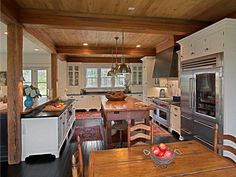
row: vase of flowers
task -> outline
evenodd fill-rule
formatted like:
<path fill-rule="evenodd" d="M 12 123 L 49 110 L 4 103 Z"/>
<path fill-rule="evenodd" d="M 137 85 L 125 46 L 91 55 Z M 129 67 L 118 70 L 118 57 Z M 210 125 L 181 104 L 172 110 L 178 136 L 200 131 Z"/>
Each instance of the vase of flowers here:
<path fill-rule="evenodd" d="M 30 86 L 28 85 L 24 85 L 23 90 L 23 95 L 27 97 L 26 98 L 24 102 L 25 107 L 28 108 L 32 108 L 35 99 L 41 97 L 41 95 L 38 88 L 31 85 Z"/>

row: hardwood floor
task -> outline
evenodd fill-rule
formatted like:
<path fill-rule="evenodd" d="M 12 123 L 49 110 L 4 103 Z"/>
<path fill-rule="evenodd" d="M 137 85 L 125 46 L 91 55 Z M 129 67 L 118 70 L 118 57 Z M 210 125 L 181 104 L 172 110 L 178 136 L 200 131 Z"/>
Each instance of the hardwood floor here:
<path fill-rule="evenodd" d="M 71 177 L 71 160 L 72 154 L 76 148 L 76 144 L 68 140 L 64 145 L 61 151 L 60 158 L 55 159 L 54 156 L 48 155 L 34 156 L 27 158 L 26 162 L 22 162 L 21 164 L 15 165 L 10 166 L 5 163 L 1 163 L 1 177 Z M 87 141 L 82 143 L 83 157 L 85 168 L 86 169 L 88 165 L 89 159 L 89 153 L 92 151 L 101 150 L 106 148 L 103 141 L 99 140 L 100 141 Z M 82 120 L 76 121 L 75 125 L 86 126 L 90 126 L 99 125 L 103 128 L 101 119 L 89 119 L 87 120 Z M 168 142 L 179 141 L 174 137 L 163 137 L 165 138 L 158 137 L 154 138 L 155 144 L 161 142 Z M 115 136 L 115 140 L 119 141 L 119 136 Z M 87 171 L 85 171 L 85 177 L 87 176 Z M 102 133 L 104 137 L 104 132 L 102 132 Z M 71 135 L 74 133 L 72 131 Z"/>

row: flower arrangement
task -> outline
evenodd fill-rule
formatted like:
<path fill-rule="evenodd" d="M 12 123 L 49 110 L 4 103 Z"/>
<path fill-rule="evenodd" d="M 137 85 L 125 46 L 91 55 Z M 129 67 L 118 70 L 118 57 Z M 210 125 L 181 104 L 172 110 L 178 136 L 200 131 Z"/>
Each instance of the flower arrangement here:
<path fill-rule="evenodd" d="M 25 96 L 29 96 L 34 99 L 37 98 L 41 97 L 43 95 L 41 95 L 39 90 L 36 86 L 35 88 L 33 85 L 28 86 L 30 85 L 24 85 L 23 90 L 23 95 Z"/>

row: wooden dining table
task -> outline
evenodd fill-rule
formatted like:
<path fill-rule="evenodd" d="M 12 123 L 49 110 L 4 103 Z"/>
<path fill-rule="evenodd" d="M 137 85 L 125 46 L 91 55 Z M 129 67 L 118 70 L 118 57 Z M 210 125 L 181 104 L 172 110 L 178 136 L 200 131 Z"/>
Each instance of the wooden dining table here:
<path fill-rule="evenodd" d="M 166 166 L 160 166 L 156 165 L 152 159 L 148 156 L 144 155 L 143 150 L 145 149 L 149 150 L 152 148 L 149 146 L 144 146 L 125 148 L 113 149 L 98 151 L 94 151 L 90 153 L 89 165 L 88 172 L 88 177 L 154 177 L 175 176 L 212 177 L 236 177 L 236 164 L 229 160 L 213 152 L 203 145 L 194 140 L 189 141 L 170 143 L 166 144 L 171 150 L 177 149 L 183 154 L 179 155 L 176 155 L 172 163 Z"/>
<path fill-rule="evenodd" d="M 111 126 L 111 121 L 120 120 L 126 120 L 129 124 L 131 120 L 135 121 L 140 120 L 145 120 L 147 123 L 150 119 L 150 110 L 155 110 L 155 107 L 147 103 L 132 97 L 128 96 L 125 100 L 119 101 L 109 101 L 105 96 L 101 96 L 101 111 L 104 122 L 106 132 L 106 136 L 105 141 L 108 148 L 113 148 L 115 144 L 112 144 L 111 131 L 112 127 Z"/>

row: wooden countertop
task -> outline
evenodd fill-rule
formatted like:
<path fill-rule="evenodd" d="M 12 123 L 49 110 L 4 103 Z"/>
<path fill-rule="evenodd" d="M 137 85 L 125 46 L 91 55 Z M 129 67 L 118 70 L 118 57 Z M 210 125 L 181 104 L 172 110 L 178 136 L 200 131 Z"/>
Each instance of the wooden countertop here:
<path fill-rule="evenodd" d="M 219 155 L 208 149 L 203 145 L 196 141 L 186 141 L 182 142 L 169 143 L 167 144 L 170 149 L 178 149 L 183 153 L 180 155 L 176 155 L 172 163 L 165 168 L 160 168 L 162 167 L 156 165 L 150 157 L 143 154 L 143 149 L 151 150 L 151 146 L 143 146 L 127 148 L 111 149 L 110 150 L 94 151 L 90 153 L 89 170 L 88 168 L 89 177 L 119 177 L 117 176 L 127 177 L 140 176 L 151 177 L 178 176 L 220 176 L 224 175 L 228 177 L 232 177 L 235 176 L 236 170 L 236 165 L 229 160 Z"/>
<path fill-rule="evenodd" d="M 146 110 L 155 110 L 155 107 L 147 103 L 129 96 L 123 101 L 110 101 L 104 96 L 102 96 L 101 99 L 102 109 L 105 111 L 129 111 Z M 149 106 L 144 106 L 141 104 L 145 104 Z"/>

